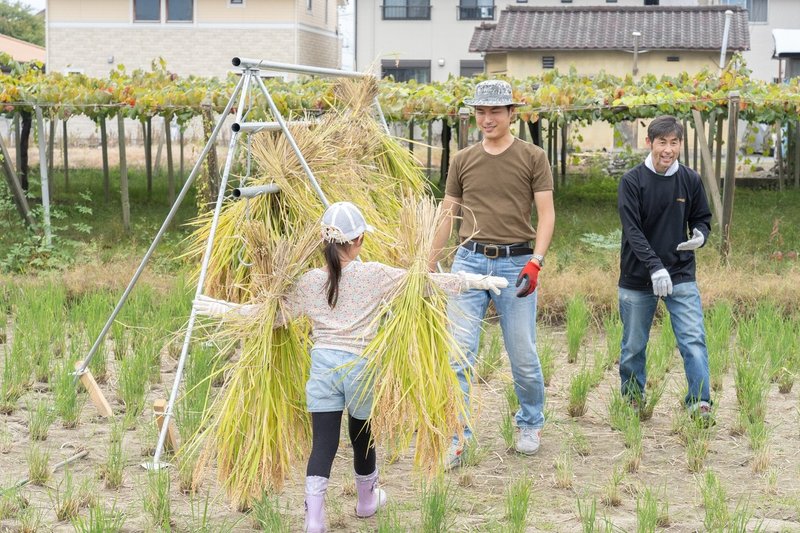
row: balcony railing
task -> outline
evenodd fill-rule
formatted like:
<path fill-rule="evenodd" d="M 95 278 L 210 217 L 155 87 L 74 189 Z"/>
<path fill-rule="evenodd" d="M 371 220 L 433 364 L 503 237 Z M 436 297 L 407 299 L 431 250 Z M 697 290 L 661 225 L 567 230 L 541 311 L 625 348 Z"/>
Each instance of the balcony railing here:
<path fill-rule="evenodd" d="M 459 20 L 493 20 L 494 18 L 495 6 L 458 6 Z"/>
<path fill-rule="evenodd" d="M 421 6 L 415 5 L 395 6 L 382 5 L 383 20 L 430 20 L 431 16 L 431 5 Z"/>

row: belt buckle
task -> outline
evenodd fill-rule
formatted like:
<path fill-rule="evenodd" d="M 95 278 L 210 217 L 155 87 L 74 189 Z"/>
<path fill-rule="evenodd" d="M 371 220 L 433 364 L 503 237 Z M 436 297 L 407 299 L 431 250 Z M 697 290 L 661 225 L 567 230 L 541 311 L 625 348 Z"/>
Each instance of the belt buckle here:
<path fill-rule="evenodd" d="M 486 257 L 491 259 L 498 258 L 499 256 L 500 247 L 496 245 L 483 245 L 483 253 Z M 492 256 L 489 251 L 492 248 L 494 252 Z"/>

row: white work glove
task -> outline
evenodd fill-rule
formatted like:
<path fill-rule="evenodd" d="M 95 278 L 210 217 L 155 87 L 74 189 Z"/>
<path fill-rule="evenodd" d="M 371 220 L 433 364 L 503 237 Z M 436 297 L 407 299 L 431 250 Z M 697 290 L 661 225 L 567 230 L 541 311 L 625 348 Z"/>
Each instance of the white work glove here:
<path fill-rule="evenodd" d="M 497 295 L 501 294 L 501 289 L 508 287 L 508 281 L 506 278 L 493 276 L 479 275 L 481 274 L 467 273 L 462 271 L 457 273 L 462 279 L 468 289 L 486 290 L 490 290 Z"/>
<path fill-rule="evenodd" d="M 676 251 L 689 251 L 694 250 L 700 248 L 704 244 L 705 238 L 703 234 L 696 228 L 693 229 L 692 237 L 688 240 L 677 245 Z"/>
<path fill-rule="evenodd" d="M 664 267 L 652 273 L 651 277 L 654 295 L 661 297 L 665 297 L 672 294 L 673 290 L 673 286 L 669 272 Z"/>
<path fill-rule="evenodd" d="M 198 315 L 213 317 L 235 316 L 246 317 L 251 315 L 258 311 L 258 306 L 253 304 L 238 304 L 201 295 L 193 301 L 193 308 Z"/>

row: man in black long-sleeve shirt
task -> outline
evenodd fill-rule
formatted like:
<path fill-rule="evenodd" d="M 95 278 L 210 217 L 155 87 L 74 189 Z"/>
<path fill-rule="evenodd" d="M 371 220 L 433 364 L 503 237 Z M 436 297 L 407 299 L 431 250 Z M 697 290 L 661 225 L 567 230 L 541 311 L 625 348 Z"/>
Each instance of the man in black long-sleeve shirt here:
<path fill-rule="evenodd" d="M 622 393 L 633 403 L 639 406 L 645 397 L 645 354 L 653 318 L 659 298 L 664 298 L 684 365 L 689 389 L 684 401 L 690 412 L 709 421 L 711 416 L 708 361 L 701 301 L 695 278 L 695 250 L 706 242 L 710 231 L 711 215 L 699 174 L 678 162 L 683 138 L 683 129 L 676 117 L 662 116 L 652 120 L 647 133 L 647 144 L 651 151 L 646 160 L 623 176 L 618 190 L 618 206 L 622 227 L 622 236 L 619 287 L 619 302 L 623 328 L 620 362 Z"/>

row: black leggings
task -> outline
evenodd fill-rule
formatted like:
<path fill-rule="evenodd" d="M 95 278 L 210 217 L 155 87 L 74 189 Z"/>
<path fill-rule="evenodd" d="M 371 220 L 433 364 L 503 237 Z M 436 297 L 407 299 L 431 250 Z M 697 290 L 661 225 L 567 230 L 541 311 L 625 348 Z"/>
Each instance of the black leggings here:
<path fill-rule="evenodd" d="M 329 478 L 333 461 L 339 445 L 340 429 L 343 411 L 333 412 L 312 412 L 312 448 L 307 467 L 307 476 L 318 476 Z M 373 473 L 376 467 L 376 457 L 374 444 L 372 441 L 369 421 L 360 420 L 348 415 L 348 430 L 354 453 L 353 464 L 356 475 L 367 475 Z"/>

